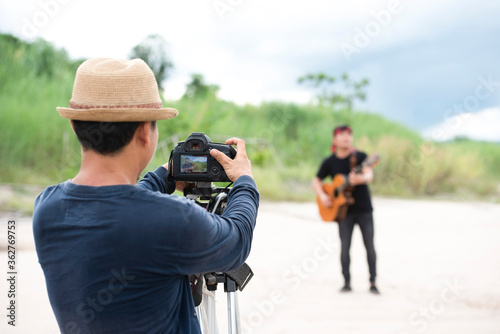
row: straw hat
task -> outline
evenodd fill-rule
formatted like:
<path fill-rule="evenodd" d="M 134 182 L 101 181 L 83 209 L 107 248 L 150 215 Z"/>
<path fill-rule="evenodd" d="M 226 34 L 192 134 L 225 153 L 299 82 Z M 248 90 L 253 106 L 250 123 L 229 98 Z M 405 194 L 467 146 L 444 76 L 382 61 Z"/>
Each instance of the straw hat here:
<path fill-rule="evenodd" d="M 89 121 L 123 122 L 142 121 L 153 121 L 172 118 L 178 115 L 178 110 L 170 108 L 163 108 L 154 74 L 147 64 L 141 59 L 128 60 L 104 58 L 88 59 L 81 64 L 77 70 L 71 99 L 68 108 L 56 107 L 62 117 L 74 120 Z"/>

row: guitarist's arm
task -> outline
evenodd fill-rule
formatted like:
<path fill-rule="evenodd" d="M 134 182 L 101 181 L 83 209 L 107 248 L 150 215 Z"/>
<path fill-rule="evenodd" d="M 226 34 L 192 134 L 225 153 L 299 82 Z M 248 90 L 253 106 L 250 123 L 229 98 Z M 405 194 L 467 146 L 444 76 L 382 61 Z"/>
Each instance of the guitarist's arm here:
<path fill-rule="evenodd" d="M 349 183 L 354 186 L 362 184 L 367 184 L 373 181 L 373 169 L 370 167 L 366 166 L 362 168 L 362 173 L 354 173 L 354 171 L 352 171 L 349 175 Z"/>
<path fill-rule="evenodd" d="M 318 177 L 317 176 L 313 179 L 312 184 L 313 190 L 314 190 L 317 196 L 321 201 L 325 207 L 331 207 L 332 205 L 332 201 L 330 197 L 323 190 L 323 185 L 322 180 Z"/>

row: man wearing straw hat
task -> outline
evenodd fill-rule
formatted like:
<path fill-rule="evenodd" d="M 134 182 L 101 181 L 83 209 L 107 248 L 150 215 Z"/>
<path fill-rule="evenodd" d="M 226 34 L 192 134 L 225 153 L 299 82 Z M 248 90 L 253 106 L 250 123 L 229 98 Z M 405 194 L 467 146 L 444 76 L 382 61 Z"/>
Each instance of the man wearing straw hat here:
<path fill-rule="evenodd" d="M 166 181 L 168 173 L 166 164 L 147 174 L 136 184 L 137 179 L 152 158 L 158 139 L 156 121 L 175 117 L 178 113 L 176 109 L 163 108 L 153 72 L 141 59 L 125 60 L 100 58 L 88 60 L 81 64 L 77 71 L 69 108 L 56 108 L 62 117 L 69 119 L 82 148 L 82 162 L 78 174 L 72 179 L 44 190 L 36 199 L 33 221 L 33 229 L 38 257 L 45 276 L 49 299 L 60 329 L 64 333 L 200 333 L 187 274 L 200 272 L 227 271 L 237 268 L 243 264 L 249 253 L 256 219 L 259 197 L 243 141 L 235 137 L 225 143 L 238 146 L 236 157 L 231 159 L 216 150 L 209 152 L 219 161 L 234 184 L 229 196 L 227 207 L 222 216 L 212 215 L 186 198 L 168 195 L 176 188 L 182 189 L 185 184 Z"/>

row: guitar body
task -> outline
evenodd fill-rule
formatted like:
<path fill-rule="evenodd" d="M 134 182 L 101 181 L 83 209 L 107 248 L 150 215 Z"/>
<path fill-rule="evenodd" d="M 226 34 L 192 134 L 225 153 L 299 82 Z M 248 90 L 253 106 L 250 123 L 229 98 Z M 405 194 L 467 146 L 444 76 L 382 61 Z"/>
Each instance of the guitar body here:
<path fill-rule="evenodd" d="M 324 206 L 319 197 L 317 197 L 317 202 L 322 220 L 326 222 L 339 221 L 343 220 L 347 211 L 347 206 L 351 199 L 347 199 L 343 191 L 339 191 L 338 189 L 343 187 L 347 183 L 347 179 L 345 175 L 341 174 L 336 174 L 331 183 L 325 184 L 323 186 L 323 191 L 330 196 L 332 202 L 332 206 L 328 207 Z"/>

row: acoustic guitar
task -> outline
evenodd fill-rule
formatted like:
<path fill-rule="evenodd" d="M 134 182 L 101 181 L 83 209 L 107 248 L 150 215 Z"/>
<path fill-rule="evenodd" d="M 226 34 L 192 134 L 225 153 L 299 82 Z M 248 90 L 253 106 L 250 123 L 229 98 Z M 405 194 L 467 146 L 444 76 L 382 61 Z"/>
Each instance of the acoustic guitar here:
<path fill-rule="evenodd" d="M 349 182 L 347 174 L 336 174 L 331 183 L 323 184 L 323 191 L 330 196 L 332 203 L 331 207 L 324 206 L 318 195 L 316 199 L 322 221 L 329 222 L 335 221 L 339 223 L 345 218 L 349 206 L 354 204 L 354 200 L 350 194 L 352 191 L 352 186 Z M 368 157 L 359 165 L 354 168 L 354 173 L 362 173 L 362 169 L 365 167 L 375 167 L 380 159 L 379 154 L 375 154 Z"/>

